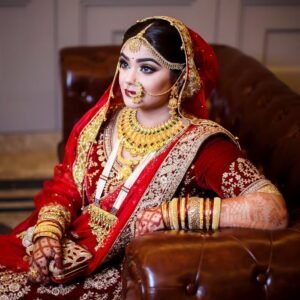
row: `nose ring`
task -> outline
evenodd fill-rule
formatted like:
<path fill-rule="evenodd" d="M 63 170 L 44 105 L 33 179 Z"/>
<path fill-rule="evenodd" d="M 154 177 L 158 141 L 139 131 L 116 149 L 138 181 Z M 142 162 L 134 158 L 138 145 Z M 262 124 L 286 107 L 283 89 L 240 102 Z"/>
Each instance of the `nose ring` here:
<path fill-rule="evenodd" d="M 143 99 L 144 94 L 144 90 L 142 84 L 140 82 L 136 82 L 136 93 L 132 100 L 134 104 L 140 104 L 141 102 L 142 97 Z"/>

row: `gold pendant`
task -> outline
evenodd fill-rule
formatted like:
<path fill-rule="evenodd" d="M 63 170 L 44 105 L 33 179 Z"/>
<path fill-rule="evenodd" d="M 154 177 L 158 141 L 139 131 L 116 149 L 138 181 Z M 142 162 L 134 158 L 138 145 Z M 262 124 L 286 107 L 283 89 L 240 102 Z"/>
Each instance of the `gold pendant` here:
<path fill-rule="evenodd" d="M 118 180 L 124 181 L 131 175 L 132 171 L 132 170 L 128 165 L 125 165 L 119 170 L 118 175 Z"/>

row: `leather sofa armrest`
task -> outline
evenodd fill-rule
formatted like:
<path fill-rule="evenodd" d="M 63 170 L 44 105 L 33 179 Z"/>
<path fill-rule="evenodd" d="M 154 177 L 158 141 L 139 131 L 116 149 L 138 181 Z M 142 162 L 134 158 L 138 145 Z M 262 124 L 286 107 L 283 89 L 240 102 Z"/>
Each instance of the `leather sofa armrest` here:
<path fill-rule="evenodd" d="M 300 261 L 299 257 L 300 241 L 300 221 L 292 228 L 275 231 L 270 231 L 246 229 L 224 229 L 215 233 L 167 231 L 148 234 L 133 241 L 127 246 L 123 274 L 123 297 L 130 300 L 139 299 L 225 299 L 296 299 L 300 292 L 299 282 L 300 278 Z"/>

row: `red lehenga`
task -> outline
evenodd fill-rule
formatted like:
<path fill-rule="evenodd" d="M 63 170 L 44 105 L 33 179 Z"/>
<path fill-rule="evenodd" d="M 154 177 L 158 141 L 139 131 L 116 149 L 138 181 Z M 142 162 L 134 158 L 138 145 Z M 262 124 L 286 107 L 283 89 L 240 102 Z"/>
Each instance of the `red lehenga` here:
<path fill-rule="evenodd" d="M 124 248 L 129 241 L 134 238 L 136 217 L 138 212 L 146 208 L 158 205 L 164 200 L 169 200 L 176 195 L 194 195 L 205 194 L 218 195 L 222 198 L 233 197 L 265 184 L 265 180 L 250 162 L 246 160 L 233 136 L 222 127 L 213 122 L 206 120 L 207 112 L 204 106 L 205 97 L 213 86 L 217 76 L 217 64 L 212 50 L 195 32 L 189 31 L 192 42 L 197 71 L 201 76 L 203 88 L 192 97 L 182 104 L 182 110 L 187 114 L 193 113 L 198 122 L 193 122 L 156 154 L 143 170 L 129 191 L 117 215 L 118 221 L 104 241 L 99 236 L 97 225 L 87 211 L 83 213 L 81 208 L 93 205 L 96 184 L 111 151 L 109 143 L 110 121 L 122 105 L 122 101 L 117 85 L 113 87 L 116 95 L 112 100 L 110 96 L 110 87 L 95 106 L 77 123 L 72 132 L 65 150 L 64 162 L 55 167 L 53 180 L 45 182 L 43 190 L 34 198 L 36 209 L 32 215 L 13 230 L 12 234 L 0 237 L 0 283 L 0 299 L 47 299 L 56 296 L 59 300 L 68 297 L 76 299 L 118 299 L 121 292 L 121 261 Z M 55 284 L 47 286 L 32 284 L 27 281 L 28 259 L 22 239 L 27 229 L 36 224 L 38 213 L 41 208 L 50 204 L 60 204 L 71 213 L 72 221 L 66 233 L 67 237 L 90 252 L 92 256 L 85 271 L 85 278 L 80 278 L 68 284 Z M 101 202 L 101 208 L 106 211 L 110 210 L 123 184 L 115 180 L 116 169 L 112 169 L 106 190 Z M 187 73 L 192 77 L 192 70 L 187 69 Z"/>

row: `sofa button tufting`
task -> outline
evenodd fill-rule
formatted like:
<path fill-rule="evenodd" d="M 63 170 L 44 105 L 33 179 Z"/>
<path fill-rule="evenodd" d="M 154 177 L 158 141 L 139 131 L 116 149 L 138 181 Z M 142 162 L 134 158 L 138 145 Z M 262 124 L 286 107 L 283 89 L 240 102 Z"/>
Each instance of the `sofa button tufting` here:
<path fill-rule="evenodd" d="M 256 278 L 257 282 L 264 285 L 265 284 L 266 284 L 268 277 L 269 276 L 265 273 L 261 273 L 257 275 Z"/>
<path fill-rule="evenodd" d="M 196 294 L 197 290 L 197 286 L 193 283 L 190 283 L 186 285 L 186 291 L 188 295 L 192 295 Z"/>

